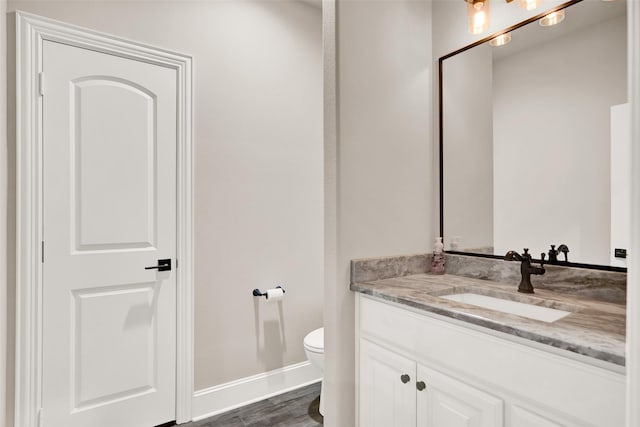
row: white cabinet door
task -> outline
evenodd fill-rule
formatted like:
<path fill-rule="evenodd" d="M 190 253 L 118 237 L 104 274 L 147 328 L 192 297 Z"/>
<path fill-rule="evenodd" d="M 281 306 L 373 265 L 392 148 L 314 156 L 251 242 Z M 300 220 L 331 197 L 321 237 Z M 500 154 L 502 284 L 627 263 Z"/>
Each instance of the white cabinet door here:
<path fill-rule="evenodd" d="M 417 369 L 417 379 L 418 389 L 424 388 L 417 392 L 417 425 L 428 427 L 499 427 L 503 425 L 503 400 L 472 387 L 428 367 L 418 364 Z"/>
<path fill-rule="evenodd" d="M 359 376 L 359 424 L 363 427 L 412 427 L 416 425 L 416 362 L 383 348 L 364 339 L 360 339 Z"/>

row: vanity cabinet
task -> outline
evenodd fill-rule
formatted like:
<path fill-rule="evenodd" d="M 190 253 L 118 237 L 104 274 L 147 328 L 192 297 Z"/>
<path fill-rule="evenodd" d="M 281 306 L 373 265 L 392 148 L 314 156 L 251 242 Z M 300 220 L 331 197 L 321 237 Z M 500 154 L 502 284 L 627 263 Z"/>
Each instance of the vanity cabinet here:
<path fill-rule="evenodd" d="M 365 339 L 361 339 L 359 358 L 360 400 L 359 413 L 361 426 L 374 427 L 455 426 L 502 427 L 503 404 L 502 400 L 465 384 L 453 378 Z"/>
<path fill-rule="evenodd" d="M 523 339 L 496 332 L 485 332 L 483 328 L 364 295 L 357 294 L 357 377 L 358 425 L 362 427 L 403 427 L 407 426 L 434 427 L 474 426 L 483 427 L 521 427 L 586 426 L 623 427 L 625 419 L 625 376 L 613 367 L 573 358 L 563 354 L 563 350 L 547 351 L 543 345 L 529 345 Z"/>

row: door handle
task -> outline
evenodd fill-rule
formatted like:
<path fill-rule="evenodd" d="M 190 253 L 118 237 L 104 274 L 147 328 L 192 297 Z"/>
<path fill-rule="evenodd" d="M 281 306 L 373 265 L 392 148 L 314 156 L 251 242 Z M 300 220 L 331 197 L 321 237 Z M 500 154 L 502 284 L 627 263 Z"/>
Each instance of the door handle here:
<path fill-rule="evenodd" d="M 171 271 L 171 259 L 159 259 L 158 261 L 158 265 L 145 267 L 145 270 L 157 269 L 159 271 Z"/>

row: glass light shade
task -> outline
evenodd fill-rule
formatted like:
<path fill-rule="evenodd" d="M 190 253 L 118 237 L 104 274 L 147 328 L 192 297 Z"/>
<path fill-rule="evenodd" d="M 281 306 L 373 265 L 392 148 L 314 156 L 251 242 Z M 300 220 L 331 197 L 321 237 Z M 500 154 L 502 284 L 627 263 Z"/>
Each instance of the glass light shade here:
<path fill-rule="evenodd" d="M 490 46 L 502 46 L 508 44 L 511 40 L 511 34 L 512 33 L 508 32 L 499 35 L 489 41 Z"/>
<path fill-rule="evenodd" d="M 469 21 L 469 32 L 475 35 L 487 30 L 489 26 L 489 0 L 480 1 L 472 0 L 468 2 L 467 9 Z"/>
<path fill-rule="evenodd" d="M 544 27 L 551 26 L 558 24 L 565 19 L 565 10 L 560 10 L 546 15 L 539 20 L 539 25 Z"/>
<path fill-rule="evenodd" d="M 540 6 L 542 0 L 519 0 L 519 3 L 520 7 L 528 11 L 533 10 Z"/>

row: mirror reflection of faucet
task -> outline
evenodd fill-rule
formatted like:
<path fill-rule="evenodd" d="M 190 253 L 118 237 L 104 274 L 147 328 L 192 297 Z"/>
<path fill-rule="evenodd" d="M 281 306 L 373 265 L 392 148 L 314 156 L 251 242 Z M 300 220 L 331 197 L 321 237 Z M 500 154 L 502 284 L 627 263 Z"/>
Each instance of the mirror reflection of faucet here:
<path fill-rule="evenodd" d="M 557 257 L 558 254 L 563 253 L 564 255 L 564 262 L 568 262 L 568 255 L 569 249 L 567 245 L 565 244 L 560 244 L 556 250 L 556 245 L 551 245 L 551 248 L 548 253 L 549 257 L 548 263 L 550 264 L 554 264 L 558 262 L 560 262 Z"/>
<path fill-rule="evenodd" d="M 518 292 L 525 293 L 534 293 L 534 289 L 531 283 L 530 277 L 532 274 L 537 275 L 543 275 L 546 271 L 543 266 L 544 266 L 545 253 L 541 253 L 541 263 L 539 267 L 531 265 L 532 257 L 528 252 L 528 248 L 524 248 L 522 256 L 515 251 L 511 250 L 506 253 L 504 257 L 505 260 L 510 261 L 516 260 L 521 261 L 521 280 L 518 288 Z"/>

